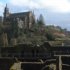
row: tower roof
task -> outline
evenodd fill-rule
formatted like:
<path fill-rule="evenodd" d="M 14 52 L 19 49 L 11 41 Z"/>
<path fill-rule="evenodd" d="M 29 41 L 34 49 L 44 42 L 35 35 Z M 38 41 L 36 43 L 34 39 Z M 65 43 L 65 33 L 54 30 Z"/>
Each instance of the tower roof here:
<path fill-rule="evenodd" d="M 7 3 L 6 6 L 7 8 Z"/>
<path fill-rule="evenodd" d="M 8 10 L 9 10 L 8 5 L 6 3 L 5 9 Z"/>

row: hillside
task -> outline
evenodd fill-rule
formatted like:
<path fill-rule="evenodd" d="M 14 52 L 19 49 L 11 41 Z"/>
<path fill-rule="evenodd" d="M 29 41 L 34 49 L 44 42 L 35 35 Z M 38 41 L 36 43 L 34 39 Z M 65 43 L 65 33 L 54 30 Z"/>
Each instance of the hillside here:
<path fill-rule="evenodd" d="M 23 29 L 19 28 L 18 29 L 15 25 L 14 32 L 16 35 L 17 33 L 17 37 L 10 40 L 10 42 L 8 46 L 10 46 L 18 44 L 27 44 L 40 45 L 44 43 L 46 41 L 54 41 L 53 44 L 56 45 L 61 45 L 64 41 L 65 39 L 66 41 L 70 40 L 70 31 L 65 30 L 67 29 L 62 29 L 62 28 L 58 26 L 48 25 L 48 27 L 44 21 L 44 19 L 42 15 L 40 15 L 40 17 L 35 21 L 34 25 L 31 29 L 27 29 L 21 28 Z M 3 32 L 3 28 L 1 24 L 0 27 L 0 46 L 3 46 L 4 44 L 4 42 L 3 42 L 5 38 L 2 37 Z M 6 44 L 8 40 L 9 42 L 9 39 L 7 39 L 6 42 Z"/>

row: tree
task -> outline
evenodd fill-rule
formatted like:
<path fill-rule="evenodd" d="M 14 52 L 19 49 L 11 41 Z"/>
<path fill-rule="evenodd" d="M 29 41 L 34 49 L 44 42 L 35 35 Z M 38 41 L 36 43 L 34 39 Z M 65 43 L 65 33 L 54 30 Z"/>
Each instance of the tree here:
<path fill-rule="evenodd" d="M 48 32 L 46 34 L 47 39 L 50 41 L 50 40 L 53 41 L 55 40 L 55 38 L 53 34 Z"/>
<path fill-rule="evenodd" d="M 39 19 L 37 21 L 38 25 L 41 27 L 45 26 L 44 19 L 42 14 L 40 14 Z"/>

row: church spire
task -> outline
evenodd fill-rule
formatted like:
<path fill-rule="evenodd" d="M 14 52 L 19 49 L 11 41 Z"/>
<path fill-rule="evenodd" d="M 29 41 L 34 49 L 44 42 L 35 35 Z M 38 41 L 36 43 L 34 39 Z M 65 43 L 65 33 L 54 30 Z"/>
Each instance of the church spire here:
<path fill-rule="evenodd" d="M 9 15 L 9 9 L 7 5 L 7 3 L 4 10 L 4 17 L 8 17 Z"/>
<path fill-rule="evenodd" d="M 6 9 L 7 7 L 7 2 L 6 4 Z"/>

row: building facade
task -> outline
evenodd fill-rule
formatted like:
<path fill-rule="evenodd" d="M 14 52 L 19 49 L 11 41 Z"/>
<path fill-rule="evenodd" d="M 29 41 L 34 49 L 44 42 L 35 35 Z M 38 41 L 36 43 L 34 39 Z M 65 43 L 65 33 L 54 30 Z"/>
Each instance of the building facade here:
<path fill-rule="evenodd" d="M 3 20 L 3 32 L 5 33 L 6 37 L 9 37 L 7 38 L 9 42 L 11 39 L 12 38 L 13 38 L 17 37 L 18 29 L 20 28 L 21 29 L 28 30 L 32 28 L 35 22 L 35 17 L 33 12 L 31 11 L 25 12 L 13 13 L 9 12 L 9 8 L 7 7 L 7 3 L 6 6 L 4 10 L 4 11 L 3 15 L 4 13 Z M 14 32 L 15 31 L 17 32 Z M 7 35 L 6 36 L 6 34 L 7 34 Z"/>
<path fill-rule="evenodd" d="M 4 24 L 7 25 L 5 24 L 9 25 L 14 23 L 12 22 L 17 22 L 18 26 L 18 27 L 23 28 L 24 27 L 25 28 L 29 28 L 29 30 L 32 26 L 34 22 L 35 18 L 34 13 L 32 13 L 32 11 L 25 12 L 15 13 L 10 13 L 9 11 L 9 7 L 8 9 L 7 4 L 4 10 Z"/>

